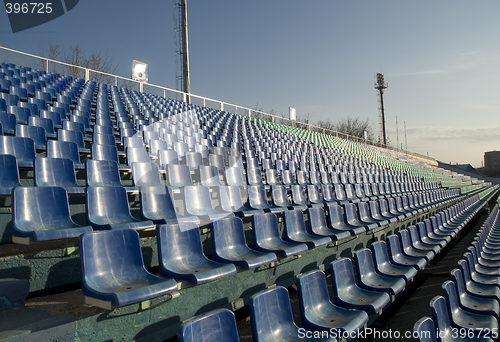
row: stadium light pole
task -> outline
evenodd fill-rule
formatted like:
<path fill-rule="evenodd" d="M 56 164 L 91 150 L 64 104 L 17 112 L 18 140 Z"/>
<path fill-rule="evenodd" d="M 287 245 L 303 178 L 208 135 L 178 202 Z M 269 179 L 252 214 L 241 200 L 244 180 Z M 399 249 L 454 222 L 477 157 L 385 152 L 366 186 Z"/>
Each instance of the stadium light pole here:
<path fill-rule="evenodd" d="M 181 0 L 181 11 L 182 39 L 183 75 L 183 92 L 186 93 L 186 102 L 190 104 L 190 96 L 189 98 L 190 90 L 190 81 L 189 64 L 188 41 L 187 15 L 187 0 Z"/>
<path fill-rule="evenodd" d="M 383 92 L 388 86 L 388 84 L 384 82 L 384 78 L 383 74 L 377 72 L 376 77 L 377 81 L 375 84 L 375 88 L 379 91 L 381 107 L 381 121 L 382 125 L 383 143 L 386 147 L 387 145 L 386 137 L 385 120 L 384 108 L 383 99 Z"/>

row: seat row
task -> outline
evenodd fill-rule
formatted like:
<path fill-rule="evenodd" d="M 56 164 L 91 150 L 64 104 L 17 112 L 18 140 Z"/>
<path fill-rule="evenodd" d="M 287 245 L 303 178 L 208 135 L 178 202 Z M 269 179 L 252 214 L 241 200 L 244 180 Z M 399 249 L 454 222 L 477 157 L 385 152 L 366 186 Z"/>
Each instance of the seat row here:
<path fill-rule="evenodd" d="M 296 255 L 329 244 L 334 233 L 326 234 L 328 227 L 323 227 L 322 234 L 315 234 L 319 227 L 315 226 L 316 222 L 325 222 L 324 213 L 320 208 L 310 208 L 308 212 L 310 226 L 308 231 L 304 221 L 303 213 L 298 210 L 285 212 L 283 216 L 284 233 L 281 239 L 276 215 L 269 213 L 252 216 L 253 250 L 247 246 L 242 220 L 235 217 L 220 218 L 210 224 L 212 249 L 214 261 L 209 261 L 204 255 L 199 231 L 195 223 L 186 221 L 175 224 L 161 224 L 156 227 L 161 274 L 165 276 L 198 284 L 232 274 L 222 272 L 219 268 L 224 266 L 216 262 L 228 263 L 246 270 L 268 264 L 280 258 Z M 414 241 L 408 244 L 409 236 L 406 230 L 399 232 L 400 236 L 390 235 L 389 240 L 390 259 L 384 242 L 373 243 L 373 255 L 366 250 L 356 252 L 355 256 L 359 285 L 366 289 L 382 289 L 396 295 L 415 274 L 410 268 L 422 269 L 435 256 L 435 250 L 422 252 Z M 93 232 L 86 232 L 80 236 L 80 248 L 82 267 L 82 288 L 85 296 L 110 302 L 115 306 L 125 305 L 130 302 L 112 301 L 113 295 L 97 296 L 92 290 L 92 286 L 97 286 L 97 281 L 84 281 L 95 273 L 103 277 L 106 273 L 119 274 L 124 272 L 123 267 L 130 271 L 130 264 L 124 263 L 118 258 L 114 258 L 110 251 L 140 254 L 139 234 L 129 229 L 113 229 L 109 231 Z M 349 292 L 352 287 L 344 282 L 354 280 L 351 264 L 350 269 L 351 273 L 340 275 L 334 288 L 339 291 L 338 300 L 362 310 L 371 310 L 377 313 L 385 304 L 361 303 Z M 120 283 L 115 283 L 115 290 L 127 287 L 138 291 L 137 283 L 149 284 L 136 275 L 128 273 L 127 278 L 120 278 Z M 455 214 L 448 220 L 456 219 L 466 212 L 473 213 L 472 209 L 478 206 L 477 199 L 463 202 L 455 207 Z M 86 248 L 85 241 L 91 244 L 99 244 L 98 238 L 111 245 Z M 103 259 L 94 261 L 87 274 L 85 263 L 86 258 Z M 396 284 L 384 278 L 396 275 L 405 280 Z M 349 260 L 343 258 L 338 267 L 348 270 L 346 264 Z M 385 276 L 380 279 L 375 272 L 382 272 Z M 434 229 L 437 233 L 446 223 Z M 145 266 L 137 264 L 137 272 Z M 141 289 L 145 293 L 155 293 L 146 289 Z M 135 247 L 129 248 L 131 238 Z"/>
<path fill-rule="evenodd" d="M 71 161 L 63 159 L 37 158 L 35 174 L 36 187 L 19 187 L 18 178 L 13 180 L 12 201 L 13 241 L 18 243 L 76 237 L 84 231 L 88 231 L 91 227 L 78 227 L 70 218 L 67 192 L 85 194 L 87 222 L 95 229 L 132 228 L 138 230 L 151 229 L 153 223 L 177 222 L 187 220 L 204 225 L 225 216 L 249 216 L 263 218 L 265 212 L 272 213 L 295 211 L 319 209 L 324 216 L 323 205 L 304 204 L 295 206 L 290 203 L 284 186 L 273 187 L 272 192 L 273 206 L 269 204 L 264 186 L 249 186 L 244 190 L 236 186 L 216 186 L 212 188 L 216 201 L 216 207 L 212 203 L 210 188 L 202 185 L 181 187 L 176 190 L 177 199 L 173 188 L 164 186 L 160 181 L 157 173 L 156 181 L 152 181 L 150 176 L 137 180 L 141 204 L 141 221 L 131 216 L 126 187 L 121 186 L 116 163 L 111 162 L 104 167 L 101 161 L 87 160 L 87 187 L 78 187 L 73 173 L 51 172 L 58 168 L 63 170 L 65 161 L 70 166 Z M 432 194 L 428 203 L 413 202 L 411 207 L 406 197 L 389 198 L 357 203 L 327 204 L 328 224 L 336 240 L 380 227 L 406 218 L 440 204 L 444 204 L 454 198 L 453 190 Z M 314 221 L 321 227 L 325 226 L 323 217 Z M 96 172 L 96 164 L 101 166 Z M 45 216 L 48 211 L 51 215 Z"/>
<path fill-rule="evenodd" d="M 404 261 L 400 258 L 394 246 L 400 244 L 400 238 L 404 239 L 401 233 L 389 236 L 389 252 L 385 241 L 378 241 L 371 244 L 371 249 L 362 249 L 354 252 L 355 272 L 351 261 L 347 258 L 338 259 L 330 264 L 334 304 L 329 295 L 325 274 L 319 270 L 313 270 L 298 276 L 296 282 L 299 300 L 299 306 L 302 328 L 298 327 L 294 321 L 288 291 L 280 286 L 268 288 L 253 295 L 249 301 L 249 308 L 253 340 L 305 341 L 314 341 L 321 340 L 332 341 L 351 338 L 357 335 L 368 321 L 368 314 L 380 313 L 407 285 L 413 278 L 428 262 L 427 254 L 423 257 L 404 255 Z M 203 340 L 207 342 L 216 341 L 239 341 L 234 314 L 226 309 L 219 309 L 190 319 L 178 328 L 177 340 L 185 342 Z M 480 206 L 477 198 L 469 200 L 454 209 L 458 209 L 454 218 L 459 221 L 460 213 L 469 212 L 469 216 L 474 214 L 476 207 Z M 451 229 L 441 225 L 432 232 L 451 238 Z M 431 226 L 431 220 L 427 219 L 424 224 Z"/>
<path fill-rule="evenodd" d="M 442 284 L 444 296 L 436 296 L 430 302 L 432 318 L 423 317 L 416 322 L 414 327 L 415 335 L 420 337 L 416 341 L 492 341 L 498 338 L 498 320 L 500 313 L 500 247 L 499 233 L 500 223 L 498 205 L 495 206 L 477 234 L 468 251 L 464 255 L 465 259 L 458 260 L 459 267 L 451 271 L 452 281 L 448 280 Z"/>

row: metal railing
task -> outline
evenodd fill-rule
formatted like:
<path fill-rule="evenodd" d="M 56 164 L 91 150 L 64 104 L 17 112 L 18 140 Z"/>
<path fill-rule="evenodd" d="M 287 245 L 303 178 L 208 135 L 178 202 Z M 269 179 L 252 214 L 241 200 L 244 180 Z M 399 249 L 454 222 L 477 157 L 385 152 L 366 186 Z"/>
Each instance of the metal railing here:
<path fill-rule="evenodd" d="M 188 97 L 190 103 L 206 107 L 225 111 L 255 119 L 259 119 L 275 123 L 304 129 L 313 132 L 321 133 L 359 143 L 376 146 L 388 149 L 408 155 L 418 157 L 422 159 L 435 161 L 435 159 L 416 153 L 406 151 L 383 144 L 379 142 L 366 140 L 359 137 L 313 125 L 306 122 L 293 121 L 287 118 L 234 104 L 193 94 L 188 94 L 181 91 L 157 85 L 135 81 L 130 78 L 91 69 L 23 52 L 0 46 L 0 62 L 12 63 L 21 66 L 30 67 L 34 69 L 43 69 L 47 72 L 56 73 L 63 75 L 67 75 L 83 79 L 129 89 L 186 102 Z"/>

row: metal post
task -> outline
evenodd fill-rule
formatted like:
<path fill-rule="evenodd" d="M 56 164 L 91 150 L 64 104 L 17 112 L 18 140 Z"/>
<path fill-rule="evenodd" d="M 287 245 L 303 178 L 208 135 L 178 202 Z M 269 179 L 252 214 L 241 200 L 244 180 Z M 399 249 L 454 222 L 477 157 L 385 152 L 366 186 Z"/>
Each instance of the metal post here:
<path fill-rule="evenodd" d="M 140 82 L 139 87 L 139 91 L 142 92 L 143 92 L 143 82 Z"/>
<path fill-rule="evenodd" d="M 396 118 L 396 126 L 397 138 L 397 142 L 396 147 L 398 150 L 399 146 L 399 141 L 398 128 L 398 124 L 397 115 Z"/>
<path fill-rule="evenodd" d="M 220 110 L 223 111 L 224 109 L 224 103 L 221 102 L 220 105 Z"/>
<path fill-rule="evenodd" d="M 87 67 L 85 70 L 85 81 L 88 82 L 90 78 L 90 71 Z"/>
<path fill-rule="evenodd" d="M 188 41 L 187 15 L 187 0 L 181 0 L 181 12 L 182 34 L 183 66 L 183 83 L 184 87 L 183 91 L 188 94 L 190 93 L 190 81 L 189 64 Z M 190 99 L 188 95 L 185 99 L 185 102 L 190 103 Z"/>
<path fill-rule="evenodd" d="M 115 77 L 115 86 L 117 86 L 117 77 Z"/>
<path fill-rule="evenodd" d="M 408 154 L 407 144 L 407 140 L 406 127 L 406 123 L 404 120 L 404 124 L 405 140 L 405 146 L 406 154 Z"/>

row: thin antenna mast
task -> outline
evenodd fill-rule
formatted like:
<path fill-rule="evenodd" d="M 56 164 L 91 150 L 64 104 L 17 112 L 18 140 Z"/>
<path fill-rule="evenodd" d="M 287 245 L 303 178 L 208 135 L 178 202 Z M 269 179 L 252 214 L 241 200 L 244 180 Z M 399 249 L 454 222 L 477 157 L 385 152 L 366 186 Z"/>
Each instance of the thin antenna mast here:
<path fill-rule="evenodd" d="M 183 67 L 183 90 L 186 94 L 190 93 L 190 81 L 189 64 L 188 41 L 187 13 L 187 0 L 181 0 L 181 11 L 182 45 Z M 190 98 L 187 94 L 186 98 L 186 102 L 190 104 Z"/>

